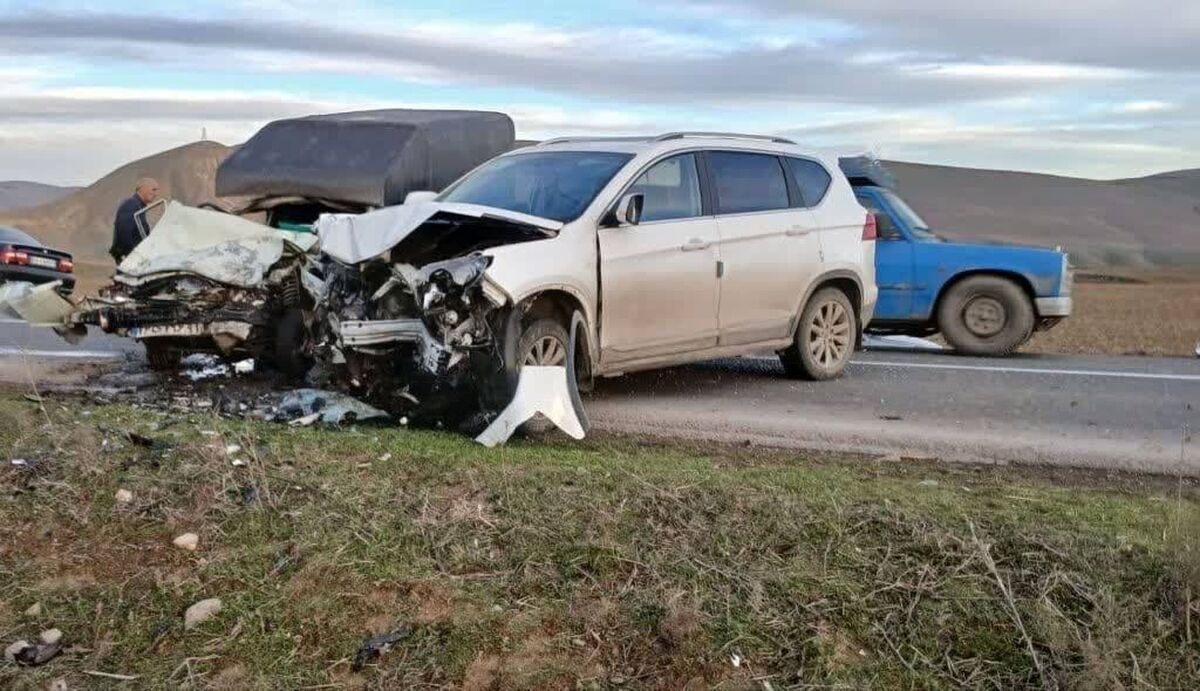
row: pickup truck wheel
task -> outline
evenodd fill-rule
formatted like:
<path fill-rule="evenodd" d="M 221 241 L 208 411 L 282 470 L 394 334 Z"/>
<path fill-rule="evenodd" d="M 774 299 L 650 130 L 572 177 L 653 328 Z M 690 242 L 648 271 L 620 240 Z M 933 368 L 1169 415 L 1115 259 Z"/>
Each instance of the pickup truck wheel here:
<path fill-rule="evenodd" d="M 518 345 L 517 355 L 519 366 L 566 366 L 569 340 L 569 336 L 565 328 L 552 318 L 542 318 L 536 320 L 523 329 Z M 522 425 L 521 431 L 529 435 L 543 435 L 554 429 L 554 424 L 538 414 Z"/>
<path fill-rule="evenodd" d="M 792 345 L 779 353 L 780 359 L 788 378 L 822 381 L 837 378 L 843 373 L 853 353 L 858 331 L 855 314 L 849 298 L 839 289 L 831 287 L 819 290 L 809 301 L 802 313 Z"/>
<path fill-rule="evenodd" d="M 151 370 L 161 372 L 178 370 L 182 359 L 182 355 L 179 350 L 172 347 L 163 339 L 150 339 L 143 342 L 148 363 Z"/>
<path fill-rule="evenodd" d="M 942 299 L 938 312 L 938 322 L 942 334 L 954 349 L 963 354 L 987 356 L 1001 356 L 1010 354 L 1031 337 L 1035 323 L 1035 317 L 1032 304 L 1025 292 L 1011 280 L 995 276 L 974 276 L 955 284 Z"/>

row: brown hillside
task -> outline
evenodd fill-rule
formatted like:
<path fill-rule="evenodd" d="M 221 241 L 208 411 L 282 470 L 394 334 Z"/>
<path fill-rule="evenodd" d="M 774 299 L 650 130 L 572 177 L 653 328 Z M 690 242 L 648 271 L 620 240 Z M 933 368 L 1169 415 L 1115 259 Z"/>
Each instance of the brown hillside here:
<path fill-rule="evenodd" d="M 1075 264 L 1094 266 L 1194 266 L 1200 263 L 1200 171 L 1180 171 L 1131 180 L 1101 181 L 1028 173 L 958 168 L 910 163 L 888 162 L 887 167 L 896 175 L 898 192 L 941 234 L 951 239 L 996 241 L 1048 246 L 1060 245 L 1071 252 Z"/>
<path fill-rule="evenodd" d="M 106 261 L 111 240 L 113 217 L 119 202 L 133 193 L 137 179 L 146 175 L 159 180 L 161 196 L 194 205 L 214 200 L 214 180 L 217 166 L 233 149 L 214 142 L 197 142 L 147 157 L 121 167 L 92 184 L 61 199 L 36 208 L 0 214 L 0 224 L 15 226 L 33 234 L 46 244 L 71 252 L 84 261 Z"/>

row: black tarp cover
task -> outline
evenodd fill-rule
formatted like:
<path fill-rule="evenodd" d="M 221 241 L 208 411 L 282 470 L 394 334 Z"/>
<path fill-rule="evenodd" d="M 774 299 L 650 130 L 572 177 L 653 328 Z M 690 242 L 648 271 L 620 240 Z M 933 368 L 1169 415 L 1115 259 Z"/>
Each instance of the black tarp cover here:
<path fill-rule="evenodd" d="M 377 207 L 400 204 L 409 192 L 419 190 L 438 191 L 484 161 L 513 148 L 515 137 L 513 121 L 504 113 L 479 111 L 416 110 L 393 109 L 319 115 L 275 121 L 266 125 L 221 164 L 216 174 L 216 193 L 220 196 L 272 197 L 295 196 L 354 203 Z"/>
<path fill-rule="evenodd" d="M 869 156 L 840 157 L 839 164 L 844 174 L 853 186 L 876 186 L 888 188 L 894 188 L 896 184 L 895 178 L 879 159 Z"/>

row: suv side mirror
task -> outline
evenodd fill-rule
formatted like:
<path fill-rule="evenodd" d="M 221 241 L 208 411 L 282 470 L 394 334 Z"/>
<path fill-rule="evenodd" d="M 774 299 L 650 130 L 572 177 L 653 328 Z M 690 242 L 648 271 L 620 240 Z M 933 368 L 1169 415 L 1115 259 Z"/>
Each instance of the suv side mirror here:
<path fill-rule="evenodd" d="M 634 226 L 639 224 L 641 218 L 644 205 L 644 195 L 640 193 L 631 193 L 622 197 L 618 203 L 614 212 L 615 220 L 618 227 Z"/>
<path fill-rule="evenodd" d="M 437 192 L 427 191 L 411 191 L 405 196 L 404 204 L 413 204 L 433 201 L 437 196 Z"/>

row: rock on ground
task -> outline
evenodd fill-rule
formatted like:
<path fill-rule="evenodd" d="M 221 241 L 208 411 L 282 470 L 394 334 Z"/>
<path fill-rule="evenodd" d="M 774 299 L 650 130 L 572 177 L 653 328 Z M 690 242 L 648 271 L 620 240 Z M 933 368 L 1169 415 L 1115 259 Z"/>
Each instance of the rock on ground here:
<path fill-rule="evenodd" d="M 185 630 L 189 630 L 216 616 L 221 610 L 223 606 L 220 598 L 210 598 L 198 602 L 189 607 L 185 613 Z"/>

